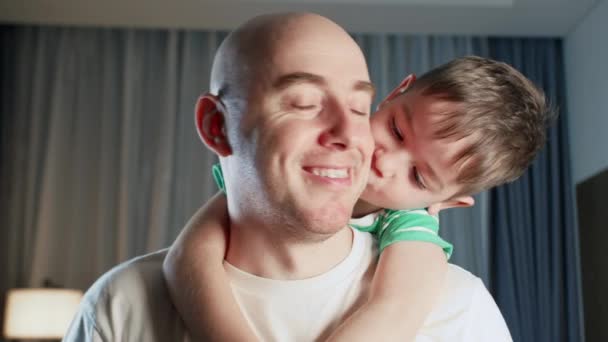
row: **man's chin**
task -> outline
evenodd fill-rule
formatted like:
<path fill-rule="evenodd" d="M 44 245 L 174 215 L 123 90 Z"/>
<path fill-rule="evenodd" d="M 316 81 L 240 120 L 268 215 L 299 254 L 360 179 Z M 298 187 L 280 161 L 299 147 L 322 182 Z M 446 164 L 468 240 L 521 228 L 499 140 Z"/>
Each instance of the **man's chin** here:
<path fill-rule="evenodd" d="M 324 208 L 310 217 L 308 224 L 307 230 L 323 235 L 328 235 L 330 236 L 338 232 L 342 229 L 347 226 L 352 214 L 352 208 Z"/>
<path fill-rule="evenodd" d="M 346 199 L 345 196 L 335 196 L 332 198 L 324 198 L 322 195 L 313 200 L 314 196 L 309 196 L 307 201 L 301 201 L 289 211 L 296 220 L 292 226 L 297 231 L 306 232 L 307 235 L 315 235 L 327 238 L 335 234 L 348 225 L 353 212 L 354 202 L 351 198 Z"/>
<path fill-rule="evenodd" d="M 305 227 L 305 231 L 306 231 L 304 240 L 311 242 L 322 242 L 328 240 L 333 237 L 340 232 L 348 227 L 346 224 L 335 226 L 330 227 L 326 225 L 316 225 L 315 224 Z"/>
<path fill-rule="evenodd" d="M 347 221 L 323 222 L 315 222 L 307 228 L 309 231 L 317 233 L 321 235 L 331 235 L 335 234 L 344 228 L 348 226 L 348 219 Z"/>

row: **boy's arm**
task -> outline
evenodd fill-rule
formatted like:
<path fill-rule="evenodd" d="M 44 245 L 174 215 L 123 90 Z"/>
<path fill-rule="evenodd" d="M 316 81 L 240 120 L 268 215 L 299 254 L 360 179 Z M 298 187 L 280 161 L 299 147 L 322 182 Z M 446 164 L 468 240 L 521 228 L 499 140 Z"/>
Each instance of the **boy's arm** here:
<path fill-rule="evenodd" d="M 382 253 L 374 276 L 368 301 L 343 323 L 338 328 L 330 337 L 328 341 L 367 341 L 371 340 L 392 341 L 413 341 L 415 337 L 440 294 L 447 269 L 447 262 L 445 252 L 438 246 L 429 242 L 415 241 L 401 241 L 387 246 Z"/>
<path fill-rule="evenodd" d="M 223 264 L 228 238 L 228 222 L 226 198 L 223 193 L 218 193 L 203 207 L 191 219 L 171 247 L 163 265 L 163 272 L 170 295 L 177 310 L 181 316 L 193 340 L 198 341 L 212 340 L 216 341 L 249 341 L 257 339 L 254 334 L 234 298 Z"/>

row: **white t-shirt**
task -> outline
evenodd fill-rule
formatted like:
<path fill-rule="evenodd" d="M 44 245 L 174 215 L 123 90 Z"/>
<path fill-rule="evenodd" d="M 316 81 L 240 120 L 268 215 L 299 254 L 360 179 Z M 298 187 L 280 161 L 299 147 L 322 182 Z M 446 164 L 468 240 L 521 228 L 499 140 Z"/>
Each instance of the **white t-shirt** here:
<path fill-rule="evenodd" d="M 360 305 L 367 292 L 376 262 L 376 242 L 370 234 L 353 230 L 353 246 L 351 252 L 342 262 L 326 273 L 309 279 L 286 281 L 264 279 L 244 272 L 226 263 L 225 267 L 230 278 L 235 296 L 244 314 L 260 338 L 265 341 L 312 341 L 325 336 Z M 166 254 L 165 250 L 138 258 L 118 266 L 101 277 L 88 291 L 64 341 L 188 341 L 184 326 L 170 300 L 162 276 L 162 263 Z M 491 342 L 512 341 L 505 323 L 495 303 L 480 280 L 468 272 L 454 265 L 449 265 L 443 294 L 416 339 L 417 342 L 436 341 Z"/>

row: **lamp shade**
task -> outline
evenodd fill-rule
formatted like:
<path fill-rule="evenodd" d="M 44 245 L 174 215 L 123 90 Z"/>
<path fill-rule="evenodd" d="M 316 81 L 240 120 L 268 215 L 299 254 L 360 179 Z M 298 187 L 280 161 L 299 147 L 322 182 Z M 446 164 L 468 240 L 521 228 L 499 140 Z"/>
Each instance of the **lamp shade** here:
<path fill-rule="evenodd" d="M 50 288 L 34 288 L 30 289 L 13 289 L 8 292 L 6 303 L 4 330 L 4 337 L 9 338 L 21 339 L 48 338 L 59 339 L 63 337 L 68 328 L 70 323 L 76 312 L 82 296 L 82 292 L 78 290 Z"/>

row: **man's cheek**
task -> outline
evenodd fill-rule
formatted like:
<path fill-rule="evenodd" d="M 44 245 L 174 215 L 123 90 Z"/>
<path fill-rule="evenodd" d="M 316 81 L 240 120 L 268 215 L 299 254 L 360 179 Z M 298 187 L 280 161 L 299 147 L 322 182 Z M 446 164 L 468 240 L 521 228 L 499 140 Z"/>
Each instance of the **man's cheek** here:
<path fill-rule="evenodd" d="M 369 123 L 365 123 L 367 124 L 362 124 L 358 125 L 355 131 L 354 130 L 355 139 L 357 139 L 357 143 L 361 146 L 362 150 L 366 153 L 366 158 L 371 160 L 371 155 L 373 151 L 375 145 L 374 140 Z"/>

